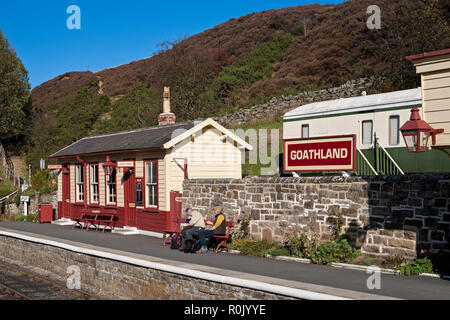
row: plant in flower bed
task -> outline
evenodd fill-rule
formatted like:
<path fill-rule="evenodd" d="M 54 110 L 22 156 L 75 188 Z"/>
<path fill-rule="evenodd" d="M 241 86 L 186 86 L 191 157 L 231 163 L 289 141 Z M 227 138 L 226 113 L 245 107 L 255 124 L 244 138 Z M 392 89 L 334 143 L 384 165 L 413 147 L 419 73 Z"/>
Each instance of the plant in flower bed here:
<path fill-rule="evenodd" d="M 330 264 L 334 262 L 348 262 L 356 258 L 360 255 L 360 251 L 352 247 L 345 238 L 340 237 L 321 244 L 315 234 L 310 240 L 306 234 L 299 234 L 292 229 L 291 232 L 285 239 L 285 247 L 288 248 L 292 256 L 310 259 L 312 263 L 321 264 Z"/>
<path fill-rule="evenodd" d="M 15 216 L 14 219 L 15 222 L 34 222 L 34 223 L 38 222 L 38 214 L 30 214 L 26 216 L 23 215 Z"/>
<path fill-rule="evenodd" d="M 346 239 L 340 237 L 340 239 L 327 242 L 319 244 L 308 256 L 312 263 L 327 265 L 338 262 L 348 262 L 356 258 L 360 255 L 360 251 L 354 248 L 348 243 Z"/>
<path fill-rule="evenodd" d="M 241 255 L 247 255 L 265 257 L 269 255 L 274 256 L 278 256 L 289 255 L 289 251 L 281 246 L 271 244 L 265 240 L 259 241 L 255 241 L 248 239 L 237 239 L 239 240 L 234 240 L 230 246 L 231 249 L 235 250 L 239 250 Z"/>
<path fill-rule="evenodd" d="M 417 275 L 424 273 L 431 273 L 433 270 L 433 265 L 431 261 L 426 257 L 425 258 L 415 259 L 417 260 L 407 263 L 403 263 L 396 269 L 400 271 L 400 274 L 408 276 Z"/>

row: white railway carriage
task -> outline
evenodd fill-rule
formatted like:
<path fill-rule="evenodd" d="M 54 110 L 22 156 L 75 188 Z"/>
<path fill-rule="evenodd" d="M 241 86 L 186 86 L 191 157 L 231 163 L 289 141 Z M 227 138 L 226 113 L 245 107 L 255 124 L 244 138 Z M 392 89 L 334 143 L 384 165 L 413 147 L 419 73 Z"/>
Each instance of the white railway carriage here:
<path fill-rule="evenodd" d="M 420 109 L 421 116 L 423 116 L 422 99 L 422 88 L 370 95 L 313 103 L 299 107 L 285 114 L 283 118 L 284 123 L 283 134 L 284 140 L 311 138 L 330 136 L 356 135 L 358 152 L 358 171 L 361 171 L 362 162 L 372 165 L 364 172 L 357 172 L 361 174 L 398 174 L 410 172 L 427 172 L 450 171 L 450 164 L 445 154 L 436 150 L 420 155 L 408 153 L 403 138 L 399 129 L 411 117 L 411 110 L 414 106 Z"/>

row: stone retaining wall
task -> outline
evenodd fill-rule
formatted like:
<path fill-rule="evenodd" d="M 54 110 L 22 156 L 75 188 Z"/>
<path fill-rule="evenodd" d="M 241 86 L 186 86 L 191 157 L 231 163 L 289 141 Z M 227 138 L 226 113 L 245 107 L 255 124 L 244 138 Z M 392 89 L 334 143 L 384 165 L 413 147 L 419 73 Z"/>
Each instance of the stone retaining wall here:
<path fill-rule="evenodd" d="M 229 285 L 162 271 L 134 265 L 123 262 L 75 252 L 52 246 L 0 235 L 0 260 L 20 266 L 47 277 L 52 280 L 65 284 L 70 275 L 67 271 L 69 266 L 76 266 L 80 267 L 81 285 L 81 290 L 96 297 L 107 299 L 169 300 L 268 300 L 287 299 L 291 298 L 257 290 Z"/>
<path fill-rule="evenodd" d="M 56 211 L 56 218 L 57 216 L 57 210 L 58 206 L 57 193 L 53 192 L 52 194 L 42 194 L 36 193 L 34 196 L 30 197 L 29 207 L 28 205 L 29 214 L 38 214 L 39 204 L 45 203 L 52 204 Z M 10 216 L 23 215 L 24 211 L 24 205 L 22 201 L 18 206 L 16 203 L 10 203 L 5 205 L 5 212 L 10 214 Z"/>
<path fill-rule="evenodd" d="M 397 255 L 412 259 L 416 257 L 419 250 L 426 249 L 433 253 L 449 249 L 450 227 L 450 175 L 404 175 L 406 176 L 372 177 L 363 178 L 355 177 L 276 178 L 249 178 L 240 180 L 224 179 L 211 179 L 185 180 L 183 190 L 183 209 L 191 206 L 212 218 L 211 208 L 216 205 L 223 205 L 228 219 L 236 221 L 238 216 L 251 217 L 250 234 L 253 239 L 281 243 L 286 235 L 293 229 L 310 237 L 315 235 L 324 241 L 331 238 L 331 215 L 340 214 L 344 220 L 343 230 L 354 245 L 361 248 L 363 253 L 382 256 Z"/>
<path fill-rule="evenodd" d="M 325 101 L 343 98 L 348 98 L 357 96 L 361 96 L 363 92 L 368 90 L 378 83 L 383 81 L 383 78 L 371 77 L 373 78 L 363 78 L 355 80 L 351 80 L 340 86 L 316 91 L 303 92 L 296 95 L 283 96 L 279 98 L 272 98 L 269 102 L 251 107 L 252 108 L 242 109 L 233 114 L 228 115 L 221 117 L 213 118 L 223 126 L 248 124 L 254 122 L 259 122 L 268 120 L 268 115 L 275 117 L 280 116 L 302 105 L 316 102 Z"/>

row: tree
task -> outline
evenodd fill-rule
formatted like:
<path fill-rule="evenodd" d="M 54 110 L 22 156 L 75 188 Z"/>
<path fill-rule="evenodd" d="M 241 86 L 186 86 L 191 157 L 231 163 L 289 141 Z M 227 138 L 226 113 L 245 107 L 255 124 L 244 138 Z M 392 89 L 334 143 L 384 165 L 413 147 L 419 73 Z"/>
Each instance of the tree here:
<path fill-rule="evenodd" d="M 23 133 L 23 127 L 25 122 L 25 118 L 29 110 L 30 104 L 30 85 L 28 81 L 28 73 L 13 49 L 11 47 L 7 39 L 0 30 L 0 139 L 6 139 Z"/>

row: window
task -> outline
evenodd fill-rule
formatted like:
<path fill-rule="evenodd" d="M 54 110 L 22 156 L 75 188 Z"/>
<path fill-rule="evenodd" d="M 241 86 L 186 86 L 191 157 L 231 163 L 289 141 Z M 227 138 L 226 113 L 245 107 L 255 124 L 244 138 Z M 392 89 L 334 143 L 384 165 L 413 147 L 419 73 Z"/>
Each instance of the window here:
<path fill-rule="evenodd" d="M 362 144 L 367 145 L 372 144 L 373 142 L 373 121 L 369 120 L 370 121 L 363 121 L 362 124 Z"/>
<path fill-rule="evenodd" d="M 110 175 L 106 175 L 107 195 L 107 204 L 110 205 L 115 205 L 116 203 L 116 170 L 113 170 L 112 174 L 109 176 Z"/>
<path fill-rule="evenodd" d="M 137 184 L 136 182 L 136 206 L 143 205 L 143 186 L 142 182 L 138 182 Z"/>
<path fill-rule="evenodd" d="M 397 116 L 391 116 L 389 119 L 389 144 L 392 145 L 398 145 L 400 142 L 400 130 L 399 132 L 400 126 L 400 118 L 397 114 Z"/>
<path fill-rule="evenodd" d="M 84 174 L 83 165 L 77 165 L 76 168 L 76 196 L 77 202 L 83 202 L 84 200 Z"/>
<path fill-rule="evenodd" d="M 90 181 L 91 193 L 90 191 L 91 199 L 91 203 L 98 203 L 99 201 L 99 182 L 98 175 L 99 169 L 98 165 L 91 165 L 90 168 Z"/>
<path fill-rule="evenodd" d="M 145 182 L 146 192 L 146 206 L 149 207 L 157 207 L 158 205 L 158 201 L 157 178 L 157 161 L 148 161 L 150 162 L 146 162 Z"/>
<path fill-rule="evenodd" d="M 302 138 L 309 138 L 309 125 L 302 125 Z"/>

